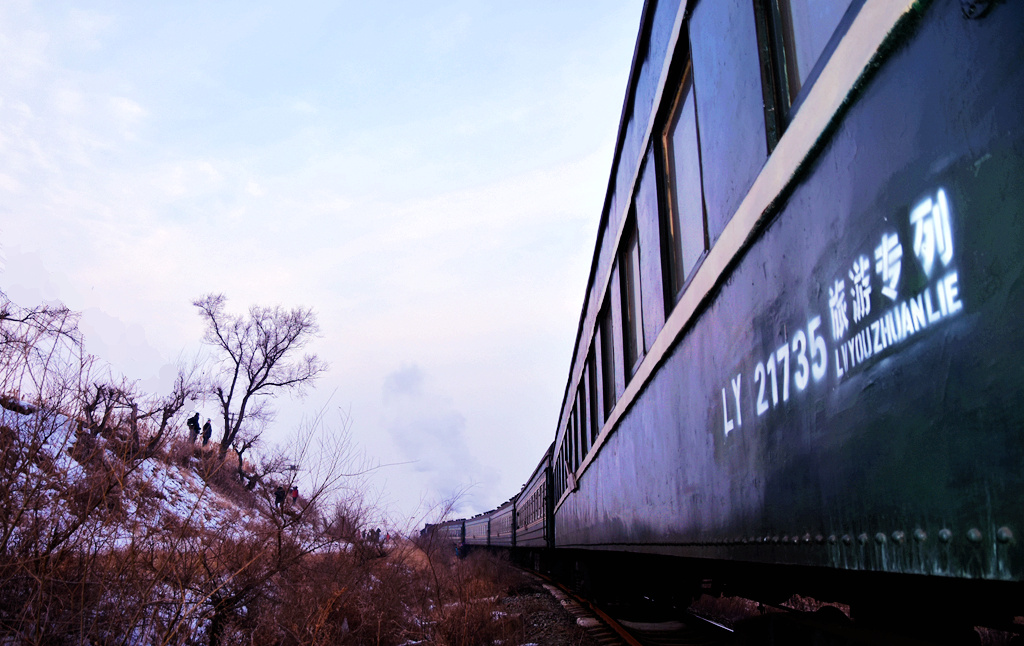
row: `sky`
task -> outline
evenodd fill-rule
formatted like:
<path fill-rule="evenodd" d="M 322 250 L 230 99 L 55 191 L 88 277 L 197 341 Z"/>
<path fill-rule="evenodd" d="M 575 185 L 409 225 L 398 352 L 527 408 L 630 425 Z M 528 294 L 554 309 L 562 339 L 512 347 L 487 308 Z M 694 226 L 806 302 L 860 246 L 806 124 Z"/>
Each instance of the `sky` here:
<path fill-rule="evenodd" d="M 519 491 L 554 436 L 612 159 L 613 149 L 642 7 L 642 0 L 380 2 L 121 2 L 41 2 L 4 0 L 0 10 L 0 289 L 23 307 L 56 300 L 81 313 L 87 348 L 150 393 L 168 392 L 176 359 L 202 352 L 203 325 L 191 301 L 211 292 L 226 294 L 229 310 L 241 313 L 252 304 L 313 307 L 322 331 L 310 348 L 331 366 L 305 399 L 277 398 L 278 415 L 265 437 L 283 443 L 305 415 L 324 409 L 339 428 L 347 416 L 353 441 L 382 467 L 371 478 L 372 497 L 396 524 L 428 514 L 430 508 L 457 495 L 456 512 L 465 515 L 493 508 Z M 202 416 L 215 417 L 214 404 L 198 403 Z"/>

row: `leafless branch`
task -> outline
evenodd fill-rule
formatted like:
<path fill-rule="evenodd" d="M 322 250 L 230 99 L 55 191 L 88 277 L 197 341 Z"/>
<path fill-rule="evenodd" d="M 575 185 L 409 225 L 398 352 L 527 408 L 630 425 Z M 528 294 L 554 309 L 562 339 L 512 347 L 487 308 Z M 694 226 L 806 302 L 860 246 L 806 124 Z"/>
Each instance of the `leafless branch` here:
<path fill-rule="evenodd" d="M 223 427 L 220 444 L 220 455 L 222 460 L 248 419 L 266 419 L 269 414 L 267 399 L 280 391 L 289 391 L 302 395 L 328 367 L 314 353 L 293 359 L 320 331 L 314 313 L 310 308 L 283 309 L 279 306 L 271 307 L 251 306 L 246 316 L 229 313 L 226 309 L 226 297 L 222 294 L 209 294 L 193 302 L 206 324 L 204 341 L 218 350 L 219 371 L 212 381 L 209 392 L 219 403 Z"/>

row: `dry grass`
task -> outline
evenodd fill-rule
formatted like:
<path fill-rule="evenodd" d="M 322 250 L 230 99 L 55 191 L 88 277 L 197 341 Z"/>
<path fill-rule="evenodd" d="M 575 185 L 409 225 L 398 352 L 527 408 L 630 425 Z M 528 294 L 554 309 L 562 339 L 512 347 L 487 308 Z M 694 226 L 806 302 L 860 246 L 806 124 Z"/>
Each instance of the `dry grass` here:
<path fill-rule="evenodd" d="M 171 394 L 160 397 L 140 393 L 136 384 L 114 379 L 84 349 L 75 314 L 62 307 L 19 308 L 0 293 L 0 643 L 37 644 L 307 644 L 348 643 L 399 644 L 413 636 L 429 639 L 448 633 L 439 643 L 470 643 L 466 616 L 485 625 L 480 608 L 459 612 L 444 604 L 484 589 L 456 566 L 450 573 L 440 564 L 431 568 L 431 580 L 447 582 L 430 594 L 423 593 L 424 571 L 407 566 L 400 558 L 381 558 L 381 547 L 351 541 L 360 534 L 359 505 L 348 505 L 341 517 L 325 519 L 317 512 L 332 495 L 351 484 L 351 448 L 319 422 L 300 428 L 286 464 L 301 464 L 309 479 L 302 503 L 282 513 L 271 505 L 266 490 L 249 491 L 240 484 L 237 465 L 219 456 L 219 450 L 171 440 L 181 424 L 178 414 L 199 388 L 187 369 L 180 373 Z M 150 458 L 193 470 L 204 483 L 190 510 L 168 505 L 170 496 L 137 473 L 154 471 Z M 209 522 L 219 512 L 208 502 L 213 497 L 235 508 L 237 524 Z M 177 476 L 196 483 L 192 473 Z"/>
<path fill-rule="evenodd" d="M 497 598 L 516 584 L 508 563 L 479 554 L 457 561 L 449 544 L 403 543 L 389 553 L 381 545 L 361 539 L 369 510 L 352 494 L 335 507 L 338 492 L 359 490 L 352 475 L 367 472 L 348 442 L 346 419 L 340 432 L 322 426 L 322 415 L 300 428 L 288 453 L 268 462 L 251 490 L 242 485 L 236 463 L 220 458 L 218 449 L 173 439 L 181 425 L 179 413 L 197 386 L 182 372 L 169 396 L 152 397 L 139 392 L 134 384 L 111 380 L 84 351 L 73 313 L 60 307 L 17 308 L 0 291 L 0 644 L 16 644 L 280 645 L 361 644 L 396 646 L 412 641 L 443 646 L 522 643 L 522 616 L 504 613 Z M 299 505 L 278 511 L 272 501 L 276 465 L 300 465 L 308 480 Z M 178 493 L 163 490 L 147 478 L 161 468 L 164 477 L 189 480 Z M 210 522 L 226 505 L 232 508 L 226 522 Z M 186 511 L 170 502 L 195 496 Z"/>

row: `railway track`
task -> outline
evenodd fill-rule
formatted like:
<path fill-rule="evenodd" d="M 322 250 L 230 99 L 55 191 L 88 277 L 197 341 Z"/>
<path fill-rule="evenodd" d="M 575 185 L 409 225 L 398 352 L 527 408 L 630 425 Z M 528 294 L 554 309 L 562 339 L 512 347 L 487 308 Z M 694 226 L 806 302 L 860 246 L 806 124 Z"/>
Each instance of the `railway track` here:
<path fill-rule="evenodd" d="M 979 638 L 970 631 L 953 633 L 935 630 L 924 623 L 907 633 L 906 629 L 895 631 L 854 625 L 838 613 L 804 612 L 778 606 L 764 607 L 764 615 L 746 620 L 740 633 L 712 618 L 688 610 L 678 619 L 647 622 L 638 622 L 614 617 L 593 603 L 546 576 L 539 575 L 544 581 L 543 586 L 576 620 L 577 624 L 585 629 L 594 641 L 602 646 L 760 646 L 783 644 L 829 644 L 835 646 L 941 646 L 968 644 L 988 645 L 1018 643 L 1010 640 L 1010 632 L 999 636 L 996 631 L 989 631 L 995 637 Z"/>
<path fill-rule="evenodd" d="M 732 630 L 711 620 L 688 612 L 683 620 L 670 620 L 654 622 L 635 622 L 614 618 L 589 601 L 580 597 L 555 581 L 543 577 L 545 581 L 544 586 L 591 636 L 600 646 L 725 646 L 734 643 Z"/>

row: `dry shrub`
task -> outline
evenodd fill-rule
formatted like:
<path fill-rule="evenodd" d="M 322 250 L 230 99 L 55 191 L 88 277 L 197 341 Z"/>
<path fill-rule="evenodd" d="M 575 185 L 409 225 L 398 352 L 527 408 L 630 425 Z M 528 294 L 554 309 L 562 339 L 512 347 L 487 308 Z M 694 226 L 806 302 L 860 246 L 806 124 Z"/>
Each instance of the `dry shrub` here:
<path fill-rule="evenodd" d="M 431 620 L 432 634 L 426 635 L 433 643 L 444 646 L 466 646 L 523 641 L 524 633 L 521 617 L 505 614 L 499 601 L 502 596 L 524 585 L 522 575 L 511 566 L 506 557 L 492 554 L 484 550 L 473 550 L 464 560 L 456 559 L 450 543 L 444 540 L 436 541 L 429 538 L 419 544 L 426 557 L 426 566 L 420 566 L 420 589 L 426 591 L 426 600 L 422 607 L 423 615 Z"/>
<path fill-rule="evenodd" d="M 357 615 L 349 589 L 352 585 L 352 572 L 341 555 L 333 554 L 313 557 L 294 571 L 286 573 L 277 584 L 277 593 L 260 608 L 260 619 L 253 634 L 253 643 L 266 644 L 340 644 L 353 625 L 358 628 Z"/>
<path fill-rule="evenodd" d="M 195 443 L 183 438 L 176 438 L 169 441 L 165 446 L 164 451 L 158 453 L 156 457 L 169 465 L 176 465 L 184 467 L 188 467 L 196 456 L 196 447 Z"/>
<path fill-rule="evenodd" d="M 520 643 L 526 640 L 524 624 L 521 614 L 510 614 L 502 602 L 504 595 L 522 587 L 520 575 L 511 568 L 506 559 L 482 552 L 477 558 L 469 558 L 469 590 L 490 596 L 472 599 L 465 607 L 467 612 L 457 614 L 454 618 L 461 622 L 454 625 L 455 633 L 444 631 L 444 622 L 439 627 L 439 642 L 456 646 L 467 646 L 471 644 L 483 644 Z"/>
<path fill-rule="evenodd" d="M 311 555 L 299 566 L 284 573 L 275 584 L 276 592 L 272 606 L 261 608 L 262 619 L 260 630 L 254 637 L 255 643 L 292 645 L 305 644 L 311 645 L 348 643 L 399 644 L 408 632 L 408 580 L 387 568 L 383 560 L 370 563 L 360 561 L 349 552 L 339 550 L 324 554 Z"/>
<path fill-rule="evenodd" d="M 433 642 L 439 646 L 477 646 L 491 644 L 517 643 L 524 632 L 521 617 L 511 616 L 503 612 L 496 600 L 490 599 L 457 604 L 445 609 L 437 623 Z"/>
<path fill-rule="evenodd" d="M 354 493 L 360 476 L 373 470 L 348 443 L 348 418 L 343 418 L 341 431 L 323 426 L 323 413 L 301 428 L 288 452 L 258 472 L 262 475 L 283 474 L 282 465 L 302 465 L 303 504 L 280 512 L 238 481 L 243 473 L 212 444 L 208 450 L 174 437 L 176 416 L 197 386 L 183 373 L 169 397 L 147 398 L 128 382 L 108 383 L 95 370 L 74 327 L 74 315 L 63 308 L 14 309 L 0 291 L 0 397 L 5 403 L 0 409 L 0 644 L 249 644 L 375 644 L 395 646 L 414 639 L 449 645 L 492 643 L 516 635 L 516 620 L 500 614 L 495 600 L 506 565 L 477 555 L 465 562 L 443 557 L 441 551 L 414 564 L 405 555 L 386 555 L 382 546 L 359 540 L 362 520 L 370 515 Z M 249 512 L 244 527 L 219 528 L 205 524 L 198 504 L 185 518 L 156 509 L 161 493 L 146 481 L 133 491 L 131 473 L 153 455 L 169 464 L 191 467 L 213 489 Z M 330 520 L 318 517 L 344 491 L 350 498 Z M 14 393 L 27 393 L 30 405 Z"/>
<path fill-rule="evenodd" d="M 520 571 L 512 565 L 506 552 L 493 553 L 485 551 L 476 551 L 470 553 L 463 563 L 468 570 L 467 576 L 470 581 L 480 588 L 480 593 L 488 596 L 508 594 L 517 588 L 524 580 Z"/>
<path fill-rule="evenodd" d="M 97 436 L 87 432 L 78 432 L 75 437 L 75 441 L 71 447 L 71 457 L 77 462 L 87 469 L 90 466 L 101 464 L 104 460 L 105 440 Z"/>
<path fill-rule="evenodd" d="M 205 450 L 197 445 L 195 452 L 197 460 L 193 467 L 211 489 L 223 495 L 240 507 L 250 509 L 254 507 L 256 503 L 253 493 L 245 489 L 244 485 L 237 479 L 235 466 L 226 461 L 220 460 L 216 450 L 209 449 Z"/>
<path fill-rule="evenodd" d="M 120 496 L 122 477 L 120 470 L 105 462 L 101 462 L 94 467 L 88 470 L 85 478 L 68 484 L 67 498 L 70 510 L 77 517 L 83 519 L 100 510 L 118 511 L 122 509 Z"/>
<path fill-rule="evenodd" d="M 520 575 L 504 560 L 479 551 L 463 561 L 449 557 L 444 549 L 428 555 L 408 543 L 402 542 L 385 557 L 369 558 L 355 545 L 335 544 L 328 549 L 302 556 L 270 578 L 263 594 L 246 602 L 246 619 L 237 618 L 225 632 L 223 644 L 244 637 L 245 644 L 266 645 L 373 644 L 388 646 L 420 641 L 441 646 L 471 646 L 502 643 L 522 643 L 524 632 L 521 616 L 504 613 L 500 600 L 503 591 L 524 586 Z"/>

